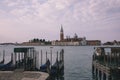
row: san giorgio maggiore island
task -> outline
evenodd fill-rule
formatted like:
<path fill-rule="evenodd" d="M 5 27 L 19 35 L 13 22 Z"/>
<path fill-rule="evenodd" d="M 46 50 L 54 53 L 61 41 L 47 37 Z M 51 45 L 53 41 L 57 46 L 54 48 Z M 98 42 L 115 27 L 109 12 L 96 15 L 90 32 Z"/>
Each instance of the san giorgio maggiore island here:
<path fill-rule="evenodd" d="M 75 33 L 73 37 L 71 38 L 70 36 L 66 36 L 66 39 L 64 36 L 64 32 L 63 27 L 61 24 L 60 34 L 59 38 L 60 36 L 60 40 L 46 41 L 45 39 L 41 39 L 35 38 L 31 40 L 27 41 L 29 42 L 15 43 L 1 43 L 0 45 L 12 45 L 10 44 L 15 45 L 30 46 L 52 46 L 50 45 L 55 46 L 93 46 L 108 45 L 120 45 L 120 41 L 115 41 L 117 40 L 111 41 L 107 41 L 109 42 L 102 43 L 101 40 L 87 40 L 86 37 L 80 37 Z"/>
<path fill-rule="evenodd" d="M 86 37 L 77 37 L 79 36 L 75 33 L 74 37 L 72 38 L 69 37 L 71 36 L 66 36 L 68 37 L 64 38 L 64 33 L 63 28 L 61 25 L 60 36 L 60 40 L 52 41 L 52 43 L 51 44 L 55 46 L 55 45 L 60 46 L 58 45 L 63 46 L 78 46 L 82 45 L 80 46 L 91 45 L 101 45 L 101 41 L 99 40 L 86 40 Z"/>
<path fill-rule="evenodd" d="M 86 37 L 77 37 L 79 36 L 75 33 L 72 39 L 70 36 L 66 36 L 66 38 L 64 38 L 64 31 L 62 26 L 61 24 L 60 35 L 60 40 L 47 41 L 47 42 L 43 39 L 44 40 L 40 40 L 38 39 L 27 42 L 23 42 L 21 45 L 46 45 L 59 46 L 80 46 L 93 45 L 101 45 L 101 41 L 99 40 L 86 40 Z"/>

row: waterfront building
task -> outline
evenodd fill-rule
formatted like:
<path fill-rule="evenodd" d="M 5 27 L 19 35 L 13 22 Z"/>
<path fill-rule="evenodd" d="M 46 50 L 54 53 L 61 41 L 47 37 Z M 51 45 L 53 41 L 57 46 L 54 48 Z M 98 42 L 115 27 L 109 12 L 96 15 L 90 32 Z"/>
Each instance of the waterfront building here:
<path fill-rule="evenodd" d="M 113 45 L 120 45 L 120 41 L 118 41 L 114 40 L 113 43 Z"/>
<path fill-rule="evenodd" d="M 120 45 L 120 41 L 115 40 L 113 41 L 106 42 L 102 45 Z"/>
<path fill-rule="evenodd" d="M 61 24 L 60 36 L 60 41 L 63 41 L 64 39 L 64 34 L 62 25 Z"/>
<path fill-rule="evenodd" d="M 87 40 L 87 45 L 91 45 L 89 46 L 96 45 L 101 45 L 101 41 L 99 40 Z"/>
<path fill-rule="evenodd" d="M 86 37 L 81 37 L 80 39 L 76 33 L 75 34 L 73 38 L 70 38 L 70 36 L 66 36 L 68 37 L 64 38 L 64 33 L 63 26 L 61 24 L 60 36 L 60 40 L 58 40 L 52 41 L 52 45 L 54 45 L 58 46 L 56 45 L 61 46 L 75 46 L 84 45 L 82 46 L 86 45 L 87 41 L 86 43 Z"/>
<path fill-rule="evenodd" d="M 44 43 L 36 42 L 37 43 L 33 42 L 24 42 L 19 45 L 28 46 L 34 46 L 45 45 Z"/>

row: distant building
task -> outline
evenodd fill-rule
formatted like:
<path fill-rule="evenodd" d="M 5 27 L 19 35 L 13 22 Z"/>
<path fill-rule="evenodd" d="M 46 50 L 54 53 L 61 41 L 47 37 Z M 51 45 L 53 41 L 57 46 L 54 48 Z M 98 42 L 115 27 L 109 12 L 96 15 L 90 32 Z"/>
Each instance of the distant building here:
<path fill-rule="evenodd" d="M 113 42 L 106 42 L 102 45 L 113 45 Z"/>
<path fill-rule="evenodd" d="M 29 46 L 40 46 L 47 45 L 51 45 L 51 41 L 46 41 L 45 39 L 41 39 L 35 38 L 31 40 L 28 41 L 30 42 L 24 42 L 18 45 Z"/>
<path fill-rule="evenodd" d="M 120 41 L 118 41 L 115 40 L 113 41 L 106 42 L 102 45 L 120 45 Z"/>
<path fill-rule="evenodd" d="M 120 41 L 118 41 L 118 45 L 120 45 Z"/>
<path fill-rule="evenodd" d="M 96 45 L 101 45 L 101 41 L 99 40 L 87 40 L 87 45 L 91 45 L 89 46 Z"/>
<path fill-rule="evenodd" d="M 64 41 L 64 33 L 62 25 L 61 24 L 60 36 L 60 41 Z"/>
<path fill-rule="evenodd" d="M 44 45 L 44 43 L 35 42 L 37 43 L 33 42 L 24 42 L 19 45 L 28 46 L 35 46 Z"/>
<path fill-rule="evenodd" d="M 54 45 L 58 46 L 56 45 L 61 46 L 77 46 L 78 45 L 79 47 L 80 43 L 78 42 L 74 42 L 70 41 L 72 42 L 68 41 L 62 41 L 64 42 L 60 41 L 54 41 L 53 40 L 52 45 Z"/>
<path fill-rule="evenodd" d="M 60 36 L 60 40 L 52 41 L 52 45 L 56 45 L 57 47 L 57 45 L 62 46 L 73 46 L 86 45 L 87 41 L 86 43 L 86 38 L 85 37 L 81 38 L 78 38 L 77 34 L 75 34 L 73 38 L 70 38 L 70 36 L 67 36 L 64 40 L 64 33 L 62 25 L 61 24 Z"/>
<path fill-rule="evenodd" d="M 113 43 L 113 45 L 120 45 L 120 41 L 118 41 L 114 40 Z"/>

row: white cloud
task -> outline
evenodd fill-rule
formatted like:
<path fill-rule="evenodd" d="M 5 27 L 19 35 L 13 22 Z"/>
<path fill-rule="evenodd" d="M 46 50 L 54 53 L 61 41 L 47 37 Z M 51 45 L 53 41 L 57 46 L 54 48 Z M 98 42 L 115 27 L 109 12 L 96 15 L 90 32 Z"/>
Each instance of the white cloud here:
<path fill-rule="evenodd" d="M 65 26 L 66 31 L 69 31 L 66 33 L 71 33 L 71 28 L 75 33 L 77 30 L 78 34 L 80 31 L 81 33 L 90 32 L 97 30 L 102 30 L 104 31 L 109 28 L 113 29 L 115 27 L 117 28 L 119 25 L 118 21 L 120 20 L 120 0 L 44 0 L 4 0 L 2 4 L 5 7 L 0 8 L 0 27 L 1 25 L 8 26 L 5 28 L 12 26 L 17 26 L 18 23 L 21 30 L 24 26 L 25 28 L 25 30 L 30 29 L 29 31 L 31 32 L 33 31 L 42 32 L 43 30 L 47 30 L 46 34 L 47 34 L 51 31 L 47 29 L 49 28 L 48 27 L 53 31 L 55 31 L 55 29 L 58 29 L 57 27 L 59 27 L 61 23 L 62 24 Z M 114 24 L 115 25 L 110 25 L 110 24 Z M 17 30 L 19 29 L 14 28 Z M 7 24 L 4 23 L 9 23 Z M 10 24 L 12 25 L 9 25 Z"/>
<path fill-rule="evenodd" d="M 20 15 L 20 17 L 26 14 L 27 14 L 28 9 L 26 8 L 22 8 L 24 9 L 15 9 L 11 11 L 11 15 L 12 14 L 19 17 Z"/>

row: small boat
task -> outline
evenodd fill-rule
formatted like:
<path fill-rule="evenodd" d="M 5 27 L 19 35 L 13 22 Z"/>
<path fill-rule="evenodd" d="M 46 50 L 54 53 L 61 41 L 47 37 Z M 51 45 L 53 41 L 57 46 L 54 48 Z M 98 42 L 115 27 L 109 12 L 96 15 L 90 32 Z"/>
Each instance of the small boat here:
<path fill-rule="evenodd" d="M 57 59 L 56 62 L 51 66 L 50 75 L 54 75 L 54 76 L 58 74 L 59 70 L 59 63 Z"/>
<path fill-rule="evenodd" d="M 49 73 L 50 69 L 50 63 L 49 59 L 48 59 L 45 64 L 41 65 L 40 67 L 40 71 Z"/>
<path fill-rule="evenodd" d="M 0 64 L 0 70 L 5 71 L 14 70 L 15 66 L 13 65 L 12 54 L 11 55 L 11 61 L 6 64 L 2 63 L 4 64 Z"/>
<path fill-rule="evenodd" d="M 0 64 L 4 64 L 4 60 L 3 59 L 0 63 Z"/>
<path fill-rule="evenodd" d="M 58 52 L 57 54 L 56 63 L 55 61 L 54 65 L 51 66 L 50 74 L 51 76 L 55 76 L 62 75 L 60 76 L 64 75 L 64 50 L 61 50 L 60 55 L 60 60 L 58 60 Z"/>
<path fill-rule="evenodd" d="M 3 59 L 0 63 L 0 64 L 4 64 L 4 63 L 5 59 L 4 61 L 5 53 L 3 53 Z"/>
<path fill-rule="evenodd" d="M 50 75 L 55 76 L 60 75 L 64 75 L 64 65 L 63 61 L 59 60 L 61 61 L 56 60 L 56 63 L 55 61 L 54 65 L 51 66 Z"/>
<path fill-rule="evenodd" d="M 3 70 L 7 70 L 11 67 L 12 61 L 11 61 L 6 64 L 0 64 L 0 70 L 5 71 Z"/>

